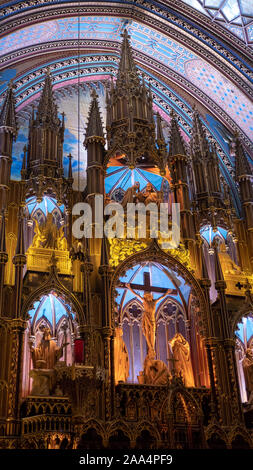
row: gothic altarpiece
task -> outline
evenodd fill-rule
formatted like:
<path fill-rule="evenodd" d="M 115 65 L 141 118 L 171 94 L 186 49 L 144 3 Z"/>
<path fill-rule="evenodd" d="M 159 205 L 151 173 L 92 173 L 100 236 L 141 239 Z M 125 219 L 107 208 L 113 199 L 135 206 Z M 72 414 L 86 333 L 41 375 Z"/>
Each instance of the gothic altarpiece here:
<path fill-rule="evenodd" d="M 85 139 L 88 157 L 87 186 L 83 195 L 73 190 L 71 155 L 67 177 L 63 175 L 64 114 L 60 120 L 54 99 L 51 75 L 47 72 L 38 108 L 31 116 L 28 141 L 21 172 L 22 182 L 10 181 L 11 148 L 17 130 L 12 85 L 8 90 L 0 117 L 1 159 L 7 162 L 6 172 L 1 171 L 0 298 L 0 337 L 2 352 L 0 362 L 0 446 L 30 448 L 197 448 L 234 446 L 237 438 L 244 447 L 251 446 L 251 439 L 242 414 L 252 412 L 253 396 L 252 244 L 240 243 L 247 230 L 252 242 L 252 212 L 246 211 L 246 225 L 234 218 L 228 186 L 220 176 L 217 154 L 206 138 L 198 113 L 194 111 L 193 133 L 189 151 L 185 147 L 176 117 L 172 112 L 169 147 L 165 141 L 160 114 L 154 115 L 152 93 L 137 73 L 128 35 L 124 32 L 118 76 L 107 86 L 107 150 L 96 92 L 92 94 Z M 76 202 L 87 201 L 94 210 L 95 195 L 104 195 L 105 206 L 114 201 L 126 208 L 128 202 L 141 202 L 145 205 L 167 203 L 170 211 L 172 202 L 179 202 L 181 214 L 181 238 L 179 247 L 172 250 L 162 249 L 160 233 L 158 239 L 152 238 L 150 225 L 144 239 L 98 238 L 75 240 L 72 235 L 72 207 Z M 241 144 L 236 141 L 237 176 L 242 198 L 246 205 L 252 190 L 249 182 L 252 174 Z M 5 235 L 12 231 L 17 240 L 15 253 L 6 248 Z"/>

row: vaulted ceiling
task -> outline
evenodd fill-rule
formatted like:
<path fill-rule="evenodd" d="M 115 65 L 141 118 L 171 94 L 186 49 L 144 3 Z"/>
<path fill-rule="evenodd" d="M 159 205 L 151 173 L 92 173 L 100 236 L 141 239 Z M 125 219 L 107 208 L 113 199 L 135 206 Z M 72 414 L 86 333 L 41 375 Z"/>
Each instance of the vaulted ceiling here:
<path fill-rule="evenodd" d="M 103 108 L 104 85 L 111 75 L 116 76 L 122 31 L 127 28 L 130 35 L 135 58 L 139 71 L 143 73 L 146 81 L 151 83 L 155 108 L 159 110 L 164 120 L 165 129 L 169 120 L 170 109 L 175 108 L 185 140 L 189 140 L 192 122 L 192 106 L 196 105 L 204 122 L 209 139 L 216 143 L 223 173 L 230 185 L 234 187 L 233 180 L 234 157 L 231 143 L 235 132 L 239 134 L 249 156 L 253 158 L 253 78 L 252 17 L 253 13 L 252 0 L 167 0 L 154 2 L 149 0 L 107 1 L 36 1 L 24 1 L 0 2 L 1 21 L 0 26 L 0 94 L 4 93 L 9 79 L 13 77 L 16 87 L 17 109 L 21 124 L 27 119 L 33 103 L 39 98 L 45 70 L 49 66 L 53 75 L 54 85 L 60 110 L 68 103 L 69 132 L 81 143 L 88 107 L 90 87 L 96 87 L 100 92 L 100 101 Z M 17 163 L 20 156 L 16 155 Z"/>

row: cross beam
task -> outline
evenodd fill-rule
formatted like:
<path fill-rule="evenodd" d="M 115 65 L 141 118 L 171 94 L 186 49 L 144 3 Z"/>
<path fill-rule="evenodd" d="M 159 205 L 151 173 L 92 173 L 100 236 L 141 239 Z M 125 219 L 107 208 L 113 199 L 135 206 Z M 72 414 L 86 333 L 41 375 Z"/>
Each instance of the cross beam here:
<path fill-rule="evenodd" d="M 146 292 L 164 293 L 168 292 L 168 295 L 177 295 L 177 289 L 168 289 L 161 287 L 152 286 L 150 282 L 150 275 L 148 272 L 144 272 L 143 275 L 144 280 L 143 285 L 140 284 L 130 283 L 131 288 L 134 290 L 140 290 Z M 119 285 L 119 287 L 126 287 L 126 283 L 122 282 Z"/>

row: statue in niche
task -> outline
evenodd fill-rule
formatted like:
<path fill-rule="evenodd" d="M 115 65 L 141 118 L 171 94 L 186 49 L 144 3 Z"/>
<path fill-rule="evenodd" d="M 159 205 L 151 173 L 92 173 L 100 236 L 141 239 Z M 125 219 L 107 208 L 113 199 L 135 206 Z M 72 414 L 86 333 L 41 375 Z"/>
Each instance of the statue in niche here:
<path fill-rule="evenodd" d="M 125 193 L 122 201 L 121 204 L 124 210 L 125 208 L 126 210 L 128 202 L 129 203 L 133 203 L 136 202 L 136 198 L 140 193 L 140 184 L 139 182 L 135 182 L 133 186 L 127 189 Z"/>
<path fill-rule="evenodd" d="M 55 341 L 51 338 L 51 333 L 49 328 L 45 328 L 43 332 L 43 336 L 38 346 L 34 348 L 35 347 L 30 346 L 34 370 L 30 370 L 30 375 L 33 379 L 33 384 L 31 394 L 37 396 L 50 396 L 51 392 L 54 387 L 54 368 L 59 360 L 63 354 L 63 349 L 70 343 L 66 343 L 59 347 L 58 347 Z M 56 394 L 60 395 L 59 390 Z"/>
<path fill-rule="evenodd" d="M 34 229 L 35 233 L 33 241 L 32 247 L 39 248 L 39 247 L 55 249 L 62 250 L 67 250 L 67 241 L 64 234 L 64 225 L 58 230 L 54 222 L 53 215 L 51 212 L 47 216 L 46 222 L 40 225 L 35 218 L 35 227 Z"/>
<path fill-rule="evenodd" d="M 58 231 L 57 244 L 57 248 L 58 250 L 62 250 L 66 251 L 67 249 L 67 241 L 65 237 L 64 230 L 64 226 L 61 226 L 59 230 Z"/>
<path fill-rule="evenodd" d="M 253 401 L 253 350 L 249 348 L 246 350 L 246 354 L 242 364 L 243 366 L 244 375 L 245 379 L 245 383 L 248 396 L 248 401 L 251 402 Z"/>
<path fill-rule="evenodd" d="M 57 346 L 56 342 L 52 339 L 50 329 L 46 327 L 43 332 L 43 335 L 39 344 L 37 347 L 31 349 L 33 365 L 34 369 L 42 369 L 40 368 L 49 369 L 53 369 L 56 364 L 63 354 L 63 349 L 70 343 L 65 343 L 60 347 Z"/>
<path fill-rule="evenodd" d="M 176 375 L 181 376 L 183 380 L 186 387 L 195 387 L 191 360 L 190 353 L 190 347 L 188 342 L 181 333 L 176 333 L 172 340 L 169 341 L 172 349 L 175 366 L 175 371 Z"/>
<path fill-rule="evenodd" d="M 240 267 L 233 261 L 227 251 L 225 243 L 221 243 L 220 246 L 219 257 L 223 273 L 224 274 L 237 274 L 242 272 Z"/>
<path fill-rule="evenodd" d="M 156 205 L 159 201 L 158 195 L 156 191 L 153 190 L 153 187 L 151 183 L 149 182 L 148 182 L 145 190 L 142 194 L 142 192 L 138 193 L 137 198 L 138 202 L 142 202 L 146 205 L 148 205 L 150 203 L 156 203 Z"/>
<path fill-rule="evenodd" d="M 156 308 L 156 304 L 164 298 L 171 292 L 170 288 L 161 296 L 157 299 L 154 299 L 151 292 L 144 292 L 143 298 L 132 289 L 130 284 L 126 284 L 126 287 L 141 301 L 143 305 L 142 324 L 142 330 L 147 342 L 148 350 L 148 356 L 154 358 L 156 357 L 155 349 L 156 323 L 155 316 Z"/>
<path fill-rule="evenodd" d="M 115 374 L 115 382 L 116 384 L 120 382 L 126 382 L 129 375 L 129 357 L 128 353 L 127 348 L 123 339 L 123 331 L 121 327 L 117 327 L 115 330 L 114 347 L 114 352 Z"/>

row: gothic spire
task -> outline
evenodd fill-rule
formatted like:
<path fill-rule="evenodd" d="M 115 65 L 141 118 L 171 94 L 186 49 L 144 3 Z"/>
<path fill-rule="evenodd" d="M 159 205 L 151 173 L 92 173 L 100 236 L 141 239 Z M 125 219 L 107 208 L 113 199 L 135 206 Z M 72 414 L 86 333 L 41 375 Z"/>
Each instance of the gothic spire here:
<path fill-rule="evenodd" d="M 12 129 L 13 134 L 17 134 L 17 125 L 15 109 L 15 100 L 13 90 L 13 85 L 12 80 L 9 84 L 4 101 L 0 114 L 0 127 L 7 127 L 11 129 Z"/>
<path fill-rule="evenodd" d="M 192 134 L 191 145 L 192 153 L 199 152 L 204 156 L 208 153 L 209 146 L 208 143 L 203 126 L 200 119 L 199 115 L 195 108 L 194 107 L 193 114 L 193 119 Z"/>
<path fill-rule="evenodd" d="M 130 85 L 131 82 L 134 82 L 136 85 L 136 82 L 140 83 L 140 80 L 137 71 L 136 65 L 134 61 L 131 47 L 129 41 L 130 37 L 125 29 L 122 35 L 123 39 L 121 47 L 121 55 L 118 72 L 116 86 L 121 87 L 123 83 Z"/>
<path fill-rule="evenodd" d="M 237 138 L 236 137 L 235 144 L 235 168 L 236 178 L 238 181 L 240 177 L 245 176 L 252 176 L 252 170 L 242 145 L 239 139 Z"/>
<path fill-rule="evenodd" d="M 84 144 L 86 145 L 91 139 L 94 140 L 102 140 L 103 144 L 104 142 L 104 137 L 103 126 L 99 108 L 98 100 L 98 96 L 95 90 L 93 88 L 92 94 L 91 92 L 92 100 L 90 106 L 87 125 Z"/>
<path fill-rule="evenodd" d="M 40 121 L 45 122 L 50 125 L 56 126 L 58 127 L 59 125 L 58 112 L 53 93 L 52 77 L 49 68 L 46 73 L 46 76 L 42 92 L 37 110 L 36 121 Z"/>
<path fill-rule="evenodd" d="M 161 116 L 158 111 L 156 115 L 157 117 L 157 140 L 158 144 L 165 144 L 165 141 L 163 132 Z"/>
<path fill-rule="evenodd" d="M 181 155 L 185 155 L 186 153 L 181 133 L 180 132 L 179 126 L 174 112 L 172 109 L 171 114 L 170 132 L 169 137 L 169 156 Z"/>

